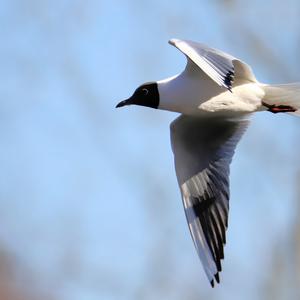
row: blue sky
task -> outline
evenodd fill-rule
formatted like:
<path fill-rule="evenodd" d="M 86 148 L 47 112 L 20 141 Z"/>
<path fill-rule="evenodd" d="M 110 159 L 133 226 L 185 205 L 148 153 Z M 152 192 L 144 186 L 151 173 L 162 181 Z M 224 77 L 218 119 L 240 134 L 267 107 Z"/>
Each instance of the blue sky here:
<path fill-rule="evenodd" d="M 12 255 L 41 288 L 58 299 L 180 299 L 190 290 L 190 298 L 207 297 L 218 299 L 251 299 L 259 297 L 271 263 L 271 250 L 288 235 L 295 214 L 296 186 L 300 163 L 298 156 L 297 128 L 299 120 L 291 116 L 260 113 L 253 117 L 253 123 L 239 145 L 231 169 L 231 206 L 228 235 L 221 287 L 212 291 L 208 284 L 189 235 L 174 172 L 173 159 L 169 143 L 169 124 L 177 114 L 136 107 L 120 110 L 114 110 L 115 103 L 129 96 L 138 85 L 146 81 L 165 78 L 181 71 L 185 64 L 183 55 L 166 43 L 172 37 L 193 39 L 227 51 L 247 61 L 253 68 L 258 79 L 264 82 L 278 82 L 299 81 L 299 5 L 297 1 L 273 1 L 270 12 L 270 1 L 200 1 L 151 1 L 92 1 L 1 1 L 0 6 L 0 32 L 3 41 L 1 45 L 0 124 L 1 143 L 0 152 L 0 208 L 1 214 L 0 239 L 3 249 Z"/>

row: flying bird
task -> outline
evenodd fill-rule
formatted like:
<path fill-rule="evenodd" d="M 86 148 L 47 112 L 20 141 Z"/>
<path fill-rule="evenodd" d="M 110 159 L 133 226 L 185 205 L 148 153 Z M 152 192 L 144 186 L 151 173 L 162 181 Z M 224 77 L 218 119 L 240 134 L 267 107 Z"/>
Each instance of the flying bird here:
<path fill-rule="evenodd" d="M 138 87 L 130 98 L 119 103 L 116 107 L 121 107 L 133 104 L 181 113 L 170 125 L 171 139 L 171 144 L 174 156 L 176 174 L 182 197 L 185 213 L 192 238 L 207 277 L 213 287 L 215 282 L 220 282 L 219 273 L 222 269 L 221 262 L 224 257 L 224 246 L 226 242 L 226 231 L 228 224 L 229 200 L 229 168 L 236 146 L 249 124 L 248 116 L 253 112 L 266 111 L 273 113 L 287 113 L 300 115 L 300 83 L 270 85 L 258 82 L 253 73 L 251 67 L 241 60 L 221 51 L 193 41 L 172 39 L 168 42 L 174 46 L 186 56 L 187 62 L 185 69 L 180 73 L 167 79 L 146 83 Z"/>

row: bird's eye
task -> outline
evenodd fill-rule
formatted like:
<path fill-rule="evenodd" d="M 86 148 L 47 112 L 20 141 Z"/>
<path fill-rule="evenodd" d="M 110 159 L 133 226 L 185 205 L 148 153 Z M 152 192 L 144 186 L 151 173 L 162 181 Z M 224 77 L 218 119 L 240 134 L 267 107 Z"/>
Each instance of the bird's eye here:
<path fill-rule="evenodd" d="M 142 89 L 143 95 L 147 96 L 149 92 L 148 89 L 144 88 Z"/>

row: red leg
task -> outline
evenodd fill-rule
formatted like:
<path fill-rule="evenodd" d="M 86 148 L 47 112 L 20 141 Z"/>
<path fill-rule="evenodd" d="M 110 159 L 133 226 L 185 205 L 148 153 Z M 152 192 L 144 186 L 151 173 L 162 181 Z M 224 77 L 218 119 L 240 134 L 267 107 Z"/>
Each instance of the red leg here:
<path fill-rule="evenodd" d="M 263 105 L 269 109 L 267 110 L 273 113 L 277 113 L 290 112 L 294 112 L 298 109 L 293 108 L 292 106 L 284 105 L 270 105 L 266 103 L 262 102 Z"/>

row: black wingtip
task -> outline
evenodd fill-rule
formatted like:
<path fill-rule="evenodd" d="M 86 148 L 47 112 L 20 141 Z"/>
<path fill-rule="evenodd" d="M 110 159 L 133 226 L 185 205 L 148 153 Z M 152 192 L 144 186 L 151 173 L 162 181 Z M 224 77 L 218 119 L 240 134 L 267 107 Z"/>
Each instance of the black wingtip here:
<path fill-rule="evenodd" d="M 220 262 L 221 256 L 220 254 L 216 261 L 216 264 L 218 272 L 221 272 L 222 271 L 221 260 Z"/>
<path fill-rule="evenodd" d="M 231 72 L 231 70 L 226 73 L 228 74 L 226 74 L 224 79 L 224 83 L 228 90 L 232 93 L 232 85 L 234 78 L 234 70 L 233 68 Z"/>
<path fill-rule="evenodd" d="M 211 280 L 210 283 L 212 288 L 214 288 L 214 280 Z"/>
<path fill-rule="evenodd" d="M 220 273 L 216 273 L 214 276 L 218 284 L 220 283 L 219 274 Z"/>

